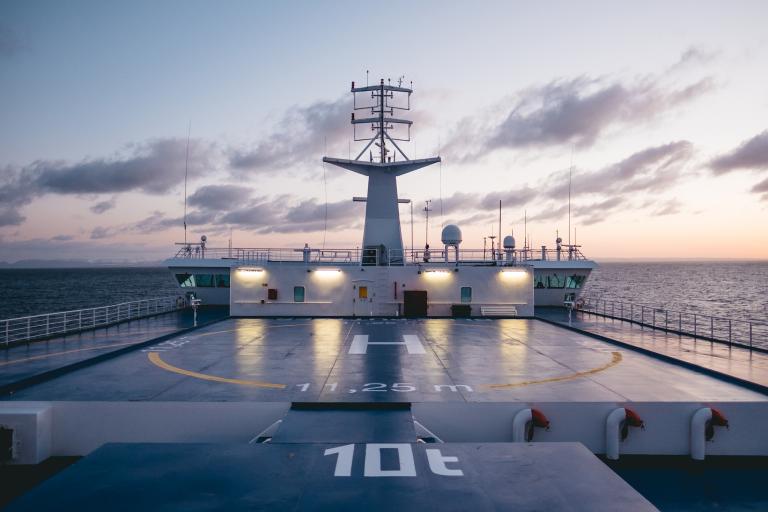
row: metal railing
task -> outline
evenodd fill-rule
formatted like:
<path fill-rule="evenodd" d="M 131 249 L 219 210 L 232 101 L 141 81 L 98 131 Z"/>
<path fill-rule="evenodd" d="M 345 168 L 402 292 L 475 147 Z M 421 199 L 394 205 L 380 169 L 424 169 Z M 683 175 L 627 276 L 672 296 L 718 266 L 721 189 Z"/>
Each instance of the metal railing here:
<path fill-rule="evenodd" d="M 30 316 L 0 320 L 0 343 L 6 347 L 13 344 L 48 338 L 60 335 L 103 327 L 127 321 L 185 308 L 187 304 L 185 300 L 177 296 L 146 299 L 99 307 Z"/>
<path fill-rule="evenodd" d="M 458 254 L 452 249 L 441 248 L 427 251 L 423 249 L 387 250 L 383 252 L 378 248 L 362 249 L 272 248 L 230 248 L 202 247 L 198 246 L 182 246 L 175 255 L 174 259 L 185 260 L 208 259 L 228 259 L 247 264 L 256 264 L 266 262 L 296 262 L 350 264 L 370 264 L 401 265 L 405 262 L 414 263 L 429 263 L 452 262 L 476 264 L 480 263 L 504 265 L 536 261 L 582 261 L 588 259 L 577 249 L 566 250 L 548 249 L 522 249 L 508 252 L 488 249 L 459 249 Z"/>
<path fill-rule="evenodd" d="M 582 296 L 576 307 L 576 311 L 627 321 L 672 333 L 686 335 L 696 339 L 763 351 L 768 351 L 768 323 L 720 317 L 698 313 L 680 311 L 640 304 Z"/>

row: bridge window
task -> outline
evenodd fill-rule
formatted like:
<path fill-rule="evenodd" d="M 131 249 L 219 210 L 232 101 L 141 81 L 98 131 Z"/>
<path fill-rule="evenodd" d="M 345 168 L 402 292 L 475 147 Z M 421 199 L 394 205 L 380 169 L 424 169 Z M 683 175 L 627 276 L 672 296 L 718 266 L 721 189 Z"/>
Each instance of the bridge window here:
<path fill-rule="evenodd" d="M 460 296 L 461 294 L 461 303 L 470 303 L 472 298 L 472 288 L 470 287 L 461 287 Z"/>
<path fill-rule="evenodd" d="M 294 289 L 294 302 L 304 302 L 305 300 L 305 287 L 303 286 L 295 286 Z"/>
<path fill-rule="evenodd" d="M 581 288 L 584 281 L 585 276 L 579 275 L 572 275 L 567 278 L 566 287 L 569 288 L 577 288 L 575 289 Z"/>
<path fill-rule="evenodd" d="M 194 279 L 196 287 L 214 287 L 214 275 L 210 274 L 194 274 Z"/>
<path fill-rule="evenodd" d="M 194 276 L 190 274 L 184 273 L 186 274 L 176 274 L 176 278 L 180 287 L 194 287 L 195 285 Z"/>
<path fill-rule="evenodd" d="M 560 276 L 556 274 L 548 276 L 548 288 L 565 288 L 565 276 Z"/>
<path fill-rule="evenodd" d="M 542 274 L 535 274 L 534 279 L 534 288 L 540 289 L 546 287 L 546 276 L 540 275 Z"/>
<path fill-rule="evenodd" d="M 230 275 L 228 274 L 216 274 L 215 277 L 216 283 L 216 287 L 219 288 L 229 288 L 230 286 Z"/>

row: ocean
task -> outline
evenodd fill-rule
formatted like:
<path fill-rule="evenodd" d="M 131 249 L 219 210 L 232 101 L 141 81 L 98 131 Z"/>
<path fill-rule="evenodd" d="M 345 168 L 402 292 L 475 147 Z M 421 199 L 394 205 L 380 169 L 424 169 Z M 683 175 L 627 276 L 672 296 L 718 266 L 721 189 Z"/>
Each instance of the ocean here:
<path fill-rule="evenodd" d="M 585 288 L 585 293 L 596 297 L 741 320 L 768 321 L 768 262 L 650 262 L 632 263 L 606 262 L 593 272 Z M 106 305 L 152 297 L 180 295 L 180 291 L 168 270 L 164 268 L 100 268 L 58 269 L 0 269 L 0 319 Z"/>

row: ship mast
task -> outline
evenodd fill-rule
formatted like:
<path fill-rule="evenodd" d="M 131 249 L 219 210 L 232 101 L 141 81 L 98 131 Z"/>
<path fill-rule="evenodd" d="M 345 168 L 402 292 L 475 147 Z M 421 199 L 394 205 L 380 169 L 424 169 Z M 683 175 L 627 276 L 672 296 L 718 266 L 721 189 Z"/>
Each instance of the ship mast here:
<path fill-rule="evenodd" d="M 396 177 L 441 161 L 439 157 L 411 160 L 396 142 L 401 141 L 410 142 L 412 121 L 395 117 L 395 111 L 409 111 L 412 88 L 403 86 L 401 77 L 396 86 L 381 79 L 378 85 L 358 87 L 352 81 L 353 109 L 351 116 L 354 142 L 368 141 L 354 159 L 344 159 L 324 157 L 323 161 L 368 177 L 368 193 L 366 199 L 366 212 L 363 242 L 363 264 L 374 265 L 401 264 L 405 262 L 399 214 Z M 366 117 L 356 117 L 356 111 L 365 111 Z M 377 147 L 378 158 L 374 159 L 372 145 Z M 360 158 L 368 152 L 368 161 Z"/>

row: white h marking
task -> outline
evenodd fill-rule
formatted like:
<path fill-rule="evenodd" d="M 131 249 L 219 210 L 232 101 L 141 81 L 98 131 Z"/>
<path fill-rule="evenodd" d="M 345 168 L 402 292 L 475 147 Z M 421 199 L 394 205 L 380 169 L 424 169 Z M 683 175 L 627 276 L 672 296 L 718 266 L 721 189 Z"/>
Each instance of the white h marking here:
<path fill-rule="evenodd" d="M 404 342 L 368 342 L 368 335 L 355 335 L 348 352 L 349 354 L 358 355 L 363 355 L 367 354 L 367 349 L 369 345 L 405 345 L 406 348 L 409 354 L 425 354 L 425 350 L 418 336 L 419 335 L 403 335 Z"/>

